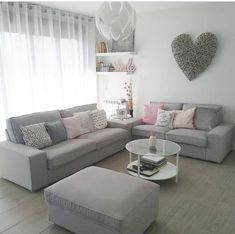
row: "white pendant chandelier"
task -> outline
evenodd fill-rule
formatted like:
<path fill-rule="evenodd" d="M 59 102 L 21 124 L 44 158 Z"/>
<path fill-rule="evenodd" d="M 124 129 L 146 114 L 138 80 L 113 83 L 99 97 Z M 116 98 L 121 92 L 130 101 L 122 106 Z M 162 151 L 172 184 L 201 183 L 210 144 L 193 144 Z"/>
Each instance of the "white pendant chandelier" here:
<path fill-rule="evenodd" d="M 96 17 L 96 25 L 98 30 L 107 40 L 111 40 L 112 39 L 116 41 L 119 40 L 123 40 L 127 39 L 134 30 L 135 26 L 136 18 L 135 11 L 128 2 L 104 2 L 100 7 L 97 12 Z"/>

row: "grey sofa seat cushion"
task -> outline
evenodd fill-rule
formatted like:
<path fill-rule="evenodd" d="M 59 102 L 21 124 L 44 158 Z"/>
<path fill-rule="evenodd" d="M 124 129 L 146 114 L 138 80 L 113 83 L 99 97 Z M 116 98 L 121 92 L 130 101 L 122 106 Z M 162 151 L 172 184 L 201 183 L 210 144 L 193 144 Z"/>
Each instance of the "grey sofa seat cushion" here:
<path fill-rule="evenodd" d="M 94 132 L 85 134 L 79 137 L 78 139 L 88 139 L 93 141 L 96 142 L 97 146 L 98 149 L 102 148 L 118 141 L 123 140 L 127 140 L 128 136 L 128 131 L 123 129 L 117 128 L 106 128 L 104 129 L 98 130 Z"/>
<path fill-rule="evenodd" d="M 170 131 L 166 133 L 166 139 L 169 140 L 179 143 L 181 143 L 198 146 L 201 147 L 207 147 L 207 135 L 208 135 L 207 131 L 198 130 L 190 129 L 173 129 L 175 130 L 170 130 Z"/>
<path fill-rule="evenodd" d="M 86 154 L 95 150 L 96 150 L 96 144 L 94 141 L 83 139 L 70 139 L 72 140 L 67 140 L 58 144 L 51 146 L 42 150 L 47 153 L 48 169 L 53 169 L 80 157 Z"/>
<path fill-rule="evenodd" d="M 20 129 L 21 126 L 25 126 L 39 123 L 46 122 L 61 121 L 61 117 L 59 111 L 57 110 L 53 110 L 55 111 L 50 111 L 40 112 L 24 115 L 16 117 L 12 117 L 6 120 L 7 130 L 11 141 L 14 142 L 24 144 L 23 136 Z"/>
<path fill-rule="evenodd" d="M 155 196 L 156 202 L 153 201 L 153 205 L 157 204 L 159 187 L 157 184 L 121 173 L 102 168 L 92 166 L 82 170 L 75 174 L 65 179 L 64 179 L 44 190 L 45 198 L 48 203 L 76 213 L 93 222 L 101 225 L 114 232 L 111 233 L 123 233 L 122 230 L 128 225 L 135 225 L 132 220 L 140 205 L 145 201 L 147 204 L 150 196 Z M 139 213 L 139 219 L 143 214 Z"/>
<path fill-rule="evenodd" d="M 190 104 L 185 104 L 183 105 L 183 109 L 185 110 L 196 107 L 196 110 L 194 120 L 194 124 L 196 129 L 209 131 L 210 130 L 217 126 L 217 125 L 221 123 L 223 116 L 222 111 L 222 107 L 221 105 L 199 104 L 192 104 L 188 103 Z"/>
<path fill-rule="evenodd" d="M 168 111 L 175 110 L 182 110 L 183 104 L 181 103 L 174 103 L 162 102 L 158 102 L 152 101 L 149 103 L 154 104 L 163 104 L 163 109 Z"/>
<path fill-rule="evenodd" d="M 70 117 L 74 115 L 75 113 L 94 110 L 97 109 L 97 105 L 94 103 L 95 104 L 91 104 L 76 106 L 69 108 L 61 110 L 60 111 L 61 117 L 64 118 Z"/>
<path fill-rule="evenodd" d="M 165 133 L 169 131 L 170 129 L 171 128 L 157 126 L 153 125 L 137 125 L 139 126 L 135 126 L 132 130 L 132 134 L 135 136 L 145 137 L 149 137 L 151 132 L 151 131 L 156 134 L 157 138 L 165 139 Z"/>

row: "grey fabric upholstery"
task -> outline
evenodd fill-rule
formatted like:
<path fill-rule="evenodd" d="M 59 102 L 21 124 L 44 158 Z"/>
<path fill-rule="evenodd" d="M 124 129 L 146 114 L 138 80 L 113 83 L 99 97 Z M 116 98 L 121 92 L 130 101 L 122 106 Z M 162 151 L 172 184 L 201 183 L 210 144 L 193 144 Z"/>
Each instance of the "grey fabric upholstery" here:
<path fill-rule="evenodd" d="M 222 106 L 218 105 L 200 104 L 184 104 L 183 107 L 184 111 L 185 110 L 196 107 L 196 111 L 194 119 L 195 128 L 201 130 L 210 130 L 220 124 L 222 120 Z"/>
<path fill-rule="evenodd" d="M 37 190 L 48 185 L 47 167 L 47 163 L 46 152 L 21 144 L 17 144 L 9 141 L 0 142 L 0 172 L 2 177 L 13 182 L 30 190 L 33 191 Z"/>
<path fill-rule="evenodd" d="M 208 147 L 206 153 L 206 160 L 215 162 L 219 163 L 223 161 L 227 154 L 232 150 L 234 141 L 234 133 L 235 129 L 233 124 L 228 124 L 224 123 L 219 125 L 213 129 L 208 133 Z"/>
<path fill-rule="evenodd" d="M 108 120 L 108 127 L 113 128 L 119 128 L 126 129 L 128 132 L 128 140 L 129 142 L 132 138 L 132 128 L 138 125 L 142 124 L 142 120 L 141 118 L 133 117 L 134 118 L 130 118 L 125 120 L 120 120 L 114 119 Z"/>
<path fill-rule="evenodd" d="M 24 144 L 23 136 L 22 136 L 21 132 L 20 127 L 44 122 L 61 121 L 61 117 L 59 111 L 57 110 L 52 111 L 40 112 L 25 115 L 16 117 L 12 117 L 6 120 L 6 123 L 9 136 L 11 141 L 14 142 Z"/>
<path fill-rule="evenodd" d="M 97 108 L 97 106 L 94 102 L 94 104 L 92 104 L 77 106 L 61 110 L 60 111 L 61 117 L 64 118 L 73 116 L 75 113 L 82 112 L 90 110 L 93 110 Z"/>
<path fill-rule="evenodd" d="M 151 103 L 156 104 L 163 104 L 163 109 L 168 111 L 175 110 L 182 110 L 183 104 L 181 103 L 174 103 L 162 102 L 158 102 L 152 101 L 149 103 L 153 104 Z"/>
<path fill-rule="evenodd" d="M 126 144 L 126 140 L 121 140 L 112 144 L 97 150 L 90 152 L 79 157 L 74 160 L 67 163 L 62 166 L 55 168 L 52 170 L 48 170 L 48 176 L 49 184 L 53 183 L 70 175 L 77 172 L 78 171 L 99 161 L 104 159 L 109 156 L 118 152 L 124 149 Z"/>
<path fill-rule="evenodd" d="M 181 143 L 198 146 L 203 147 L 207 147 L 207 131 L 188 129 L 173 129 L 175 130 L 171 130 L 166 133 L 166 139 L 169 140 L 176 142 Z"/>
<path fill-rule="evenodd" d="M 96 142 L 97 146 L 98 149 L 102 148 L 115 142 L 124 139 L 128 139 L 128 131 L 123 129 L 117 128 L 107 128 L 99 130 L 98 130 L 94 132 L 85 134 L 79 137 L 78 139 L 88 139 L 93 141 Z"/>
<path fill-rule="evenodd" d="M 49 122 L 45 123 L 45 126 L 47 131 L 51 138 L 53 144 L 60 143 L 58 142 L 65 141 L 67 138 L 67 136 L 65 128 L 62 122 L 63 121 L 55 121 L 53 122 Z"/>
<path fill-rule="evenodd" d="M 137 234 L 143 233 L 148 226 L 156 219 L 158 212 L 158 205 L 159 185 L 154 183 L 124 174 L 101 168 L 95 167 L 89 167 L 59 182 L 44 190 L 46 200 L 49 206 L 58 207 L 60 208 L 60 215 L 64 217 L 64 222 L 61 223 L 61 219 L 54 212 L 54 208 L 49 210 L 49 216 L 50 220 L 60 225 L 65 227 L 71 231 L 82 234 L 87 233 L 105 233 L 106 228 L 110 232 L 128 234 L 134 233 Z M 71 213 L 76 214 L 77 218 L 74 222 L 80 222 L 80 218 L 89 220 L 91 225 L 94 223 L 97 225 L 102 227 L 102 229 L 94 230 L 89 225 L 83 226 L 79 226 L 74 230 L 74 224 L 70 223 L 70 219 L 64 215 L 63 210 L 70 211 L 65 214 Z"/>
<path fill-rule="evenodd" d="M 83 155 L 93 151 L 96 150 L 96 142 L 90 140 L 84 139 L 71 139 L 49 147 L 48 147 L 43 150 L 47 153 L 48 167 L 49 169 L 53 169 L 57 167 L 65 164 Z"/>
<path fill-rule="evenodd" d="M 149 137 L 151 132 L 154 132 L 152 133 L 156 134 L 157 138 L 164 139 L 165 139 L 165 135 L 170 129 L 171 128 L 157 126 L 153 125 L 138 125 L 132 129 L 132 132 L 133 136 L 144 137 Z"/>

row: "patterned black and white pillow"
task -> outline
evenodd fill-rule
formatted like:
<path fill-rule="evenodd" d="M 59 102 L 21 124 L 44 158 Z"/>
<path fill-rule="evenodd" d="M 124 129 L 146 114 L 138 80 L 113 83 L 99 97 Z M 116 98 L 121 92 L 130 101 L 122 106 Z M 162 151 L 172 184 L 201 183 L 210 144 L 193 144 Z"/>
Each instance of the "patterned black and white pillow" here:
<path fill-rule="evenodd" d="M 94 125 L 97 130 L 106 128 L 108 123 L 107 122 L 107 118 L 106 113 L 103 109 L 99 110 L 98 109 L 96 110 L 91 111 L 92 120 Z"/>
<path fill-rule="evenodd" d="M 23 135 L 23 138 L 26 145 L 36 148 L 41 149 L 51 145 L 52 143 L 52 141 L 48 133 L 47 132 L 45 127 L 45 123 L 39 123 L 37 124 L 30 125 L 26 126 L 21 126 L 20 128 Z"/>
<path fill-rule="evenodd" d="M 157 126 L 164 127 L 173 128 L 173 122 L 175 111 L 168 111 L 160 109 L 158 110 L 157 121 L 155 125 Z"/>

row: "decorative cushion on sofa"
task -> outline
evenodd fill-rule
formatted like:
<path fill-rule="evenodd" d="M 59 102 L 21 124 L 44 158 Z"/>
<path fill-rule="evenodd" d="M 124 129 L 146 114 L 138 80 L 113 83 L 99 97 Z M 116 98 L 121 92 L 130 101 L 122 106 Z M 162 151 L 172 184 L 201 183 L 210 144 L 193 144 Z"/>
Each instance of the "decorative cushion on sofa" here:
<path fill-rule="evenodd" d="M 62 121 L 57 120 L 59 121 L 49 122 L 45 123 L 45 126 L 47 131 L 51 138 L 53 144 L 56 144 L 67 139 L 66 131 L 64 126 L 62 122 Z"/>
<path fill-rule="evenodd" d="M 173 129 L 175 130 L 171 130 L 166 133 L 166 139 L 169 140 L 179 143 L 181 143 L 198 146 L 201 147 L 207 147 L 207 133 L 206 131 L 190 129 Z"/>
<path fill-rule="evenodd" d="M 180 110 L 175 111 L 175 113 L 173 123 L 173 128 L 183 128 L 194 129 L 194 117 L 196 108 L 190 108 L 192 109 L 184 110 L 178 111 Z"/>
<path fill-rule="evenodd" d="M 64 118 L 62 119 L 64 126 L 66 130 L 67 136 L 68 139 L 72 139 L 82 134 L 83 133 L 81 129 L 81 125 L 79 116 L 74 116 L 72 117 Z"/>
<path fill-rule="evenodd" d="M 134 136 L 141 137 L 150 137 L 150 133 L 152 132 L 153 134 L 157 136 L 157 138 L 164 139 L 165 139 L 165 133 L 169 131 L 170 129 L 171 128 L 157 126 L 153 125 L 140 125 L 133 127 L 132 131 L 132 135 Z"/>
<path fill-rule="evenodd" d="M 148 124 L 155 124 L 157 120 L 158 110 L 159 109 L 160 109 L 164 106 L 161 104 L 145 104 L 144 106 L 144 110 L 143 123 Z"/>
<path fill-rule="evenodd" d="M 160 109 L 159 108 L 158 113 L 156 125 L 162 127 L 164 127 L 173 128 L 172 122 L 173 124 L 174 115 L 175 111 L 167 111 Z"/>
<path fill-rule="evenodd" d="M 44 123 L 38 123 L 40 124 L 36 124 L 25 126 L 21 126 L 20 128 L 22 132 L 24 141 L 26 145 L 36 148 L 41 149 L 51 145 L 52 143 L 52 141 L 49 135 L 46 130 L 45 125 Z"/>
<path fill-rule="evenodd" d="M 92 119 L 91 115 L 91 111 L 87 111 L 83 112 L 79 112 L 74 114 L 74 116 L 80 117 L 79 118 L 81 126 L 81 134 L 78 135 L 80 135 L 91 132 L 95 131 L 95 129 Z"/>
<path fill-rule="evenodd" d="M 101 110 L 97 110 L 99 109 L 91 111 L 91 115 L 94 126 L 96 130 L 106 128 L 108 124 L 107 122 L 107 118 L 106 113 L 103 109 Z"/>

